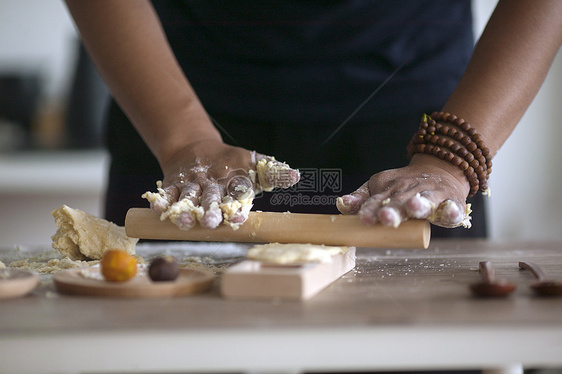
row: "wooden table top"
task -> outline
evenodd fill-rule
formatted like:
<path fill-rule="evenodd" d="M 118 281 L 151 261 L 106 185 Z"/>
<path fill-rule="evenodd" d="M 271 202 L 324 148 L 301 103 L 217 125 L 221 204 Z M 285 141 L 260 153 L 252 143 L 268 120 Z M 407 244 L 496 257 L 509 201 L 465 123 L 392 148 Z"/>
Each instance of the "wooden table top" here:
<path fill-rule="evenodd" d="M 527 367 L 562 367 L 562 298 L 541 298 L 534 296 L 529 286 L 534 280 L 530 272 L 518 270 L 518 261 L 531 261 L 541 265 L 549 277 L 562 280 L 562 243 L 496 243 L 480 240 L 433 240 L 427 250 L 357 248 L 357 267 L 308 301 L 262 300 L 226 300 L 220 297 L 217 285 L 209 292 L 193 296 L 163 299 L 114 299 L 57 295 L 48 276 L 42 276 L 42 285 L 30 295 L 22 298 L 0 301 L 0 370 L 20 367 L 37 370 L 44 359 L 59 371 L 166 370 L 276 370 L 296 372 L 307 370 L 326 370 L 475 368 L 521 364 Z M 139 245 L 137 252 L 145 258 L 163 253 L 170 253 L 178 257 L 196 256 L 214 267 L 239 261 L 249 246 L 224 243 L 151 243 Z M 479 299 L 470 295 L 469 284 L 479 281 L 478 261 L 493 261 L 497 278 L 507 278 L 519 286 L 514 294 L 505 299 Z M 123 359 L 87 361 L 83 355 L 62 364 L 63 348 L 66 356 L 97 349 L 95 356 L 119 350 Z M 37 364 L 17 362 L 16 358 L 32 350 Z M 0 259 L 8 263 L 14 249 L 2 249 Z M 124 343 L 130 345 L 129 353 L 121 352 Z M 154 361 L 155 354 L 163 355 L 168 359 Z"/>

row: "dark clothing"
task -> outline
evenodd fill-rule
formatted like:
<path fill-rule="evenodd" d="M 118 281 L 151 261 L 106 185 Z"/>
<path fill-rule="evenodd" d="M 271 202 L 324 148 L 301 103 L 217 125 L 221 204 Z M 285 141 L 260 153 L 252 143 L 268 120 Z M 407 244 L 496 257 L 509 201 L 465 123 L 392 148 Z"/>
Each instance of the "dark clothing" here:
<path fill-rule="evenodd" d="M 470 0 L 292 1 L 158 1 L 154 2 L 171 45 L 186 75 L 227 143 L 274 156 L 303 172 L 302 182 L 291 189 L 291 196 L 285 191 L 264 194 L 255 200 L 255 209 L 264 210 L 321 213 L 335 213 L 334 197 L 353 191 L 376 172 L 407 165 L 406 146 L 418 126 L 422 115 L 441 108 L 461 77 L 473 49 Z M 112 161 L 107 210 L 107 218 L 122 224 L 126 210 L 132 206 L 148 206 L 140 197 L 145 190 L 155 190 L 155 181 L 162 178 L 157 163 L 115 103 L 109 114 L 108 140 Z M 457 229 L 444 231 L 448 235 L 485 236 L 484 210 L 479 196 L 474 203 L 474 226 L 471 230 Z"/>

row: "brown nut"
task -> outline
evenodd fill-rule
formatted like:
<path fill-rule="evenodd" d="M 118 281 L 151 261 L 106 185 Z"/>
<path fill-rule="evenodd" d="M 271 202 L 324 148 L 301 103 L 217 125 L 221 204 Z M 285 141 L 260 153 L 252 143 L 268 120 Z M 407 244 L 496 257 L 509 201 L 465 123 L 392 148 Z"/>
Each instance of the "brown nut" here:
<path fill-rule="evenodd" d="M 152 260 L 149 266 L 148 271 L 149 278 L 153 281 L 172 281 L 176 279 L 179 275 L 179 267 L 174 257 L 168 256 L 161 256 L 163 257 L 158 257 Z"/>

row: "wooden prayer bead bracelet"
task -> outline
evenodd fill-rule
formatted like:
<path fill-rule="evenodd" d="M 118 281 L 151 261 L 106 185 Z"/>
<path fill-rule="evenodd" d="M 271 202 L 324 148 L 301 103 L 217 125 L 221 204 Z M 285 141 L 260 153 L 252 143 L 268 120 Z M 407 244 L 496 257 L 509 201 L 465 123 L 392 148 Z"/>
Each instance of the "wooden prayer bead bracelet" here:
<path fill-rule="evenodd" d="M 470 184 L 469 198 L 480 191 L 484 194 L 489 194 L 488 179 L 492 168 L 491 151 L 486 147 L 480 134 L 463 119 L 445 112 L 434 112 L 430 117 L 424 114 L 419 128 L 408 145 L 408 157 L 410 158 L 417 153 L 431 154 L 462 169 Z"/>

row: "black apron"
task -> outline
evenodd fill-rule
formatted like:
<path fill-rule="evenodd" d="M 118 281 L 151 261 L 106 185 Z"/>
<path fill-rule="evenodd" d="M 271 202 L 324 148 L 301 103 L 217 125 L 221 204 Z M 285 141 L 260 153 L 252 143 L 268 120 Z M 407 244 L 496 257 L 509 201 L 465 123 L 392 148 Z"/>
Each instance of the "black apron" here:
<path fill-rule="evenodd" d="M 299 1 L 159 1 L 154 3 L 176 57 L 209 114 L 221 132 L 225 142 L 274 156 L 301 170 L 301 182 L 289 190 L 262 194 L 256 198 L 254 208 L 258 210 L 321 213 L 337 213 L 334 203 L 336 197 L 354 190 L 376 172 L 407 165 L 406 146 L 419 124 L 422 113 L 429 113 L 442 107 L 463 73 L 473 48 L 472 19 L 469 0 Z M 112 103 L 108 114 L 107 141 L 112 159 L 105 218 L 122 225 L 127 209 L 134 206 L 149 206 L 140 196 L 145 191 L 155 189 L 155 181 L 162 178 L 158 164 L 117 105 Z M 433 236 L 486 236 L 485 213 L 482 196 L 470 199 L 474 209 L 472 229 L 433 229 Z"/>

